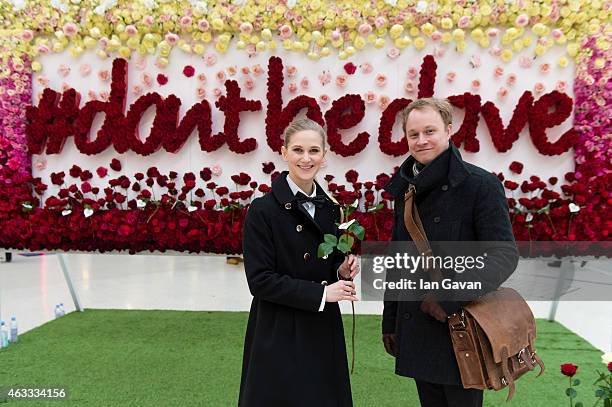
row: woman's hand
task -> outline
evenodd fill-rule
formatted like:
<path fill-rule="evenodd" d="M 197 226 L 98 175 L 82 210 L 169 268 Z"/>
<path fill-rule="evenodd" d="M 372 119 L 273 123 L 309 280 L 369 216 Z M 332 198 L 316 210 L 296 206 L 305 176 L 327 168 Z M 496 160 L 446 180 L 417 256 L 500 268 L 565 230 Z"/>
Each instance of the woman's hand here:
<path fill-rule="evenodd" d="M 345 280 L 340 280 L 326 287 L 326 302 L 338 302 L 343 300 L 352 301 L 359 301 L 355 295 L 356 294 L 354 282 Z"/>
<path fill-rule="evenodd" d="M 343 278 L 349 280 L 353 280 L 356 275 L 359 274 L 360 270 L 359 260 L 355 255 L 350 254 L 349 256 L 345 257 L 344 261 L 340 266 L 338 270 L 339 275 Z"/>

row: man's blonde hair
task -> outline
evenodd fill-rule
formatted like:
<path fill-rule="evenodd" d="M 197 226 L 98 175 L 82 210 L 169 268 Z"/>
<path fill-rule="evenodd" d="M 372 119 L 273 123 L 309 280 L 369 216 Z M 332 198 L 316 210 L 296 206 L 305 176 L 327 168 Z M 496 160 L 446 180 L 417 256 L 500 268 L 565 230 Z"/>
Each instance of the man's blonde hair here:
<path fill-rule="evenodd" d="M 317 132 L 321 136 L 322 144 L 323 149 L 325 149 L 326 143 L 326 133 L 322 126 L 316 122 L 312 120 L 307 118 L 293 120 L 284 131 L 284 147 L 288 148 L 291 136 L 299 131 L 310 130 Z"/>
<path fill-rule="evenodd" d="M 445 128 L 452 123 L 452 107 L 447 99 L 431 98 L 421 98 L 412 102 L 401 111 L 402 129 L 406 132 L 405 126 L 410 113 L 414 110 L 421 110 L 426 107 L 430 107 L 434 110 L 438 112 L 441 117 L 444 124 Z"/>

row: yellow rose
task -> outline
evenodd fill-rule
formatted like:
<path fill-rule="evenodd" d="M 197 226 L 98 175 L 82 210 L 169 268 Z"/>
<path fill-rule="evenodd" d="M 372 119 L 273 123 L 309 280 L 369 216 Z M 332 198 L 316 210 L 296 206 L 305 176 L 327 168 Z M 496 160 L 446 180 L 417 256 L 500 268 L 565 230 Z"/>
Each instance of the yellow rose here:
<path fill-rule="evenodd" d="M 605 66 L 605 59 L 600 57 L 600 58 L 595 59 L 594 64 L 596 68 L 601 69 Z"/>
<path fill-rule="evenodd" d="M 212 34 L 209 32 L 204 32 L 203 34 L 202 32 L 201 40 L 206 43 L 208 43 L 212 41 Z"/>
<path fill-rule="evenodd" d="M 163 58 L 158 58 L 156 61 L 156 65 L 162 68 L 163 68 L 167 67 L 169 62 L 167 58 L 165 58 L 161 57 Z"/>
<path fill-rule="evenodd" d="M 353 43 L 355 47 L 355 48 L 360 49 L 360 50 L 364 48 L 366 44 L 366 41 L 363 37 L 359 36 L 358 36 L 354 39 Z"/>
<path fill-rule="evenodd" d="M 517 40 L 516 40 L 512 43 L 512 47 L 513 51 L 518 52 L 519 52 L 524 48 L 523 41 L 519 39 Z"/>
<path fill-rule="evenodd" d="M 516 28 L 512 27 L 511 27 L 507 29 L 505 33 L 509 38 L 511 40 L 512 40 L 516 39 L 518 35 L 518 31 Z"/>
<path fill-rule="evenodd" d="M 374 44 L 377 38 L 377 37 L 374 33 L 368 35 L 367 40 L 369 44 Z"/>
<path fill-rule="evenodd" d="M 576 56 L 576 53 L 577 55 L 579 49 L 579 45 L 577 43 L 573 42 L 569 44 L 568 44 L 566 48 L 568 54 L 572 57 Z"/>
<path fill-rule="evenodd" d="M 348 46 L 346 49 L 346 53 L 350 56 L 354 55 L 356 52 L 356 51 L 355 47 L 351 46 Z"/>
<path fill-rule="evenodd" d="M 473 30 L 472 31 L 470 35 L 472 39 L 476 42 L 480 41 L 480 39 L 484 37 L 484 33 L 481 28 L 477 28 Z"/>
<path fill-rule="evenodd" d="M 224 23 L 222 19 L 218 18 L 216 18 L 212 20 L 212 26 L 213 30 L 220 31 L 222 31 L 224 27 Z"/>
<path fill-rule="evenodd" d="M 348 57 L 348 53 L 347 55 L 346 51 L 340 51 L 338 55 L 339 59 L 342 60 L 346 60 Z"/>
<path fill-rule="evenodd" d="M 123 46 L 121 47 L 120 47 L 118 52 L 119 54 L 122 58 L 129 59 L 131 52 L 130 48 Z"/>
<path fill-rule="evenodd" d="M 463 41 L 465 37 L 465 32 L 461 29 L 457 28 L 459 29 L 455 29 L 452 33 L 452 36 L 455 41 L 460 42 L 458 41 Z"/>
<path fill-rule="evenodd" d="M 326 42 L 327 44 L 327 39 L 324 37 L 320 37 L 316 42 L 316 44 L 320 47 L 325 46 Z"/>
<path fill-rule="evenodd" d="M 421 32 L 426 35 L 429 36 L 435 31 L 435 27 L 430 23 L 428 22 L 422 25 L 421 26 Z"/>
<path fill-rule="evenodd" d="M 532 27 L 532 31 L 537 35 L 541 37 L 542 36 L 546 35 L 547 29 L 548 29 L 547 26 L 541 23 L 537 23 Z"/>
<path fill-rule="evenodd" d="M 546 48 L 543 46 L 539 44 L 535 46 L 535 53 L 537 56 L 541 56 L 545 54 L 546 52 Z"/>
<path fill-rule="evenodd" d="M 445 43 L 449 43 L 452 39 L 452 34 L 449 32 L 444 32 L 442 35 L 442 42 Z"/>
<path fill-rule="evenodd" d="M 512 59 L 513 55 L 513 52 L 509 49 L 503 49 L 500 56 L 501 58 L 504 62 L 508 62 Z"/>
<path fill-rule="evenodd" d="M 483 48 L 488 48 L 490 45 L 490 41 L 488 37 L 484 37 L 479 41 L 479 45 Z"/>
<path fill-rule="evenodd" d="M 266 28 L 261 31 L 261 35 L 264 40 L 269 40 L 272 38 L 272 34 L 270 29 Z"/>
<path fill-rule="evenodd" d="M 266 43 L 264 41 L 260 41 L 255 44 L 255 45 L 257 52 L 263 52 L 266 48 Z"/>
<path fill-rule="evenodd" d="M 419 30 L 418 28 L 413 26 L 413 27 L 410 28 L 409 33 L 412 37 L 414 37 L 418 36 L 420 31 Z"/>
<path fill-rule="evenodd" d="M 196 43 L 193 48 L 194 53 L 198 55 L 203 55 L 203 54 L 205 51 L 205 47 L 204 45 L 200 43 Z"/>
<path fill-rule="evenodd" d="M 244 50 L 246 47 L 246 43 L 244 41 L 240 40 L 239 39 L 236 43 L 236 48 L 239 50 Z"/>
<path fill-rule="evenodd" d="M 587 31 L 589 35 L 594 35 L 598 33 L 600 29 L 600 25 L 598 24 L 589 24 Z"/>
<path fill-rule="evenodd" d="M 420 51 L 421 50 L 426 46 L 426 42 L 424 38 L 419 36 L 420 37 L 416 37 L 413 41 L 413 44 L 416 49 Z"/>
<path fill-rule="evenodd" d="M 389 31 L 389 35 L 392 39 L 396 39 L 397 38 L 401 35 L 404 29 L 402 25 L 396 24 L 394 24 Z"/>
<path fill-rule="evenodd" d="M 90 29 L 89 32 L 91 36 L 91 37 L 96 38 L 100 38 L 101 34 L 101 30 L 97 27 L 94 27 Z"/>
<path fill-rule="evenodd" d="M 310 9 L 314 11 L 318 11 L 321 6 L 321 4 L 319 0 L 310 0 L 309 3 Z"/>
<path fill-rule="evenodd" d="M 385 39 L 383 38 L 377 38 L 374 44 L 375 48 L 380 49 L 384 47 L 385 45 Z"/>
<path fill-rule="evenodd" d="M 87 36 L 84 40 L 84 46 L 89 49 L 95 48 L 97 44 L 97 42 L 94 38 Z"/>
<path fill-rule="evenodd" d="M 485 4 L 480 7 L 480 13 L 484 16 L 489 16 L 492 12 L 492 8 L 487 4 Z"/>
<path fill-rule="evenodd" d="M 457 52 L 463 53 L 465 50 L 467 46 L 467 43 L 464 41 L 459 41 L 458 43 L 457 41 L 456 48 Z"/>
<path fill-rule="evenodd" d="M 532 37 L 528 36 L 530 37 L 523 37 L 522 41 L 524 46 L 527 47 L 529 47 L 532 43 Z"/>
<path fill-rule="evenodd" d="M 330 55 L 331 50 L 327 47 L 322 47 L 320 51 L 321 56 L 325 57 Z"/>
<path fill-rule="evenodd" d="M 228 44 L 226 42 L 218 41 L 217 41 L 215 45 L 215 49 L 219 52 L 221 53 L 225 53 L 226 52 L 228 48 Z"/>
<path fill-rule="evenodd" d="M 441 26 L 443 29 L 450 30 L 453 26 L 453 22 L 451 18 L 446 17 L 441 20 Z"/>
<path fill-rule="evenodd" d="M 42 66 L 40 62 L 36 61 L 34 61 L 33 63 L 32 61 L 31 67 L 34 72 L 40 72 L 42 70 Z"/>
<path fill-rule="evenodd" d="M 277 48 L 277 44 L 276 41 L 272 40 L 267 43 L 267 48 L 270 50 L 275 50 Z"/>
<path fill-rule="evenodd" d="M 605 38 L 601 37 L 596 40 L 596 45 L 598 49 L 602 51 L 606 51 L 610 48 L 610 44 L 609 43 Z"/>

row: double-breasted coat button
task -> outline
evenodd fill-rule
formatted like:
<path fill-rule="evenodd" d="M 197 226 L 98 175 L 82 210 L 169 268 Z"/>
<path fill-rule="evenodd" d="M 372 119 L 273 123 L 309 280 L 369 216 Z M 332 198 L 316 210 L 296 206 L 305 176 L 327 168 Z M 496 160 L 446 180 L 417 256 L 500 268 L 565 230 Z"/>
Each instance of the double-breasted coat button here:
<path fill-rule="evenodd" d="M 448 189 L 448 185 L 444 185 L 440 188 L 444 191 L 447 191 Z"/>
<path fill-rule="evenodd" d="M 435 222 L 433 223 L 439 223 L 440 221 L 440 217 L 434 217 L 433 221 Z"/>
<path fill-rule="evenodd" d="M 327 281 L 323 280 L 322 282 L 321 280 L 321 284 L 325 286 L 328 284 Z"/>
<path fill-rule="evenodd" d="M 285 209 L 290 210 L 292 207 L 291 203 L 286 203 L 285 205 Z"/>
<path fill-rule="evenodd" d="M 404 315 L 404 319 L 409 320 L 411 318 L 411 314 L 409 313 L 405 313 Z"/>
<path fill-rule="evenodd" d="M 310 257 L 310 253 L 306 252 L 305 254 L 304 252 L 304 256 L 303 254 L 304 261 L 308 261 Z"/>
<path fill-rule="evenodd" d="M 299 224 L 296 227 L 296 231 L 299 232 L 301 232 L 303 230 L 303 226 Z"/>
<path fill-rule="evenodd" d="M 325 260 L 328 259 L 328 255 L 324 255 L 322 258 Z"/>

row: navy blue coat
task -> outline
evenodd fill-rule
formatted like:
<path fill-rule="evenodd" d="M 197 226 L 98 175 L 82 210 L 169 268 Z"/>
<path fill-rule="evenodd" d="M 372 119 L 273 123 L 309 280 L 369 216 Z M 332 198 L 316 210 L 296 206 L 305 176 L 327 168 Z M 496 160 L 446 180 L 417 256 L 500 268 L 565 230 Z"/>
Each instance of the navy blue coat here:
<path fill-rule="evenodd" d="M 342 320 L 338 303 L 326 303 L 324 311 L 318 312 L 324 289 L 322 280 L 330 284 L 337 281 L 336 271 L 344 257 L 340 255 L 331 255 L 327 258 L 317 258 L 317 249 L 325 233 L 337 234 L 336 223 L 340 217 L 340 210 L 316 183 L 317 194 L 326 197 L 325 206 L 316 208 L 314 220 L 302 205 L 297 202 L 286 180 L 287 172 L 283 172 L 272 184 L 272 192 L 253 201 L 246 216 L 243 239 L 243 249 L 247 281 L 253 297 L 245 339 L 239 405 L 270 407 L 352 406 L 352 401 Z"/>
<path fill-rule="evenodd" d="M 436 158 L 414 178 L 412 171 L 415 158 L 409 157 L 384 188 L 394 196 L 394 221 L 392 241 L 412 241 L 404 223 L 404 195 L 410 183 L 416 186 L 416 203 L 429 241 L 477 241 L 500 242 L 489 247 L 486 263 L 486 277 L 482 290 L 473 292 L 473 299 L 499 287 L 516 268 L 519 256 L 514 241 L 504 189 L 497 177 L 486 170 L 464 161 L 455 146 L 450 143 L 449 149 Z M 447 325 L 420 311 L 420 302 L 410 302 L 386 301 L 384 305 L 382 328 L 382 333 L 395 333 L 397 337 L 396 374 L 433 383 L 459 385 L 461 381 Z M 448 301 L 440 303 L 448 314 L 456 312 L 469 301 Z"/>

